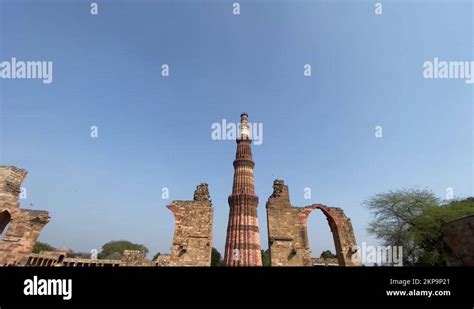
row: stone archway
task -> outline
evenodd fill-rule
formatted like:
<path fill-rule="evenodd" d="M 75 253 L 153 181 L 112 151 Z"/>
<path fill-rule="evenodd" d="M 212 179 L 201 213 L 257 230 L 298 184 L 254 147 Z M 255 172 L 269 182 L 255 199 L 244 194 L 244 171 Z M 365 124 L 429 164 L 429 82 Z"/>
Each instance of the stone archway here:
<path fill-rule="evenodd" d="M 326 217 L 332 233 L 335 244 L 337 258 L 339 266 L 358 266 L 359 264 L 352 259 L 356 245 L 355 237 L 353 232 L 351 220 L 347 218 L 341 208 L 331 207 L 321 204 L 315 204 L 303 207 L 293 207 L 290 202 L 288 189 L 283 180 L 274 180 L 273 191 L 266 204 L 267 212 L 267 222 L 270 258 L 272 266 L 313 266 L 312 262 L 311 251 L 309 246 L 307 228 L 307 219 L 309 215 L 313 210 L 317 209 L 321 210 Z"/>
<path fill-rule="evenodd" d="M 320 204 L 314 204 L 308 207 L 315 209 L 319 209 L 325 216 L 328 222 L 334 241 L 336 252 L 336 254 L 339 266 L 358 266 L 359 264 L 353 261 L 352 257 L 355 252 L 356 242 L 352 226 L 351 220 L 347 218 L 341 208 L 334 207 L 330 207 Z"/>
<path fill-rule="evenodd" d="M 10 221 L 11 221 L 11 217 L 10 213 L 6 210 L 2 211 L 0 211 L 0 236 L 1 234 L 0 241 L 1 241 L 3 237 L 6 233 L 8 229 Z"/>

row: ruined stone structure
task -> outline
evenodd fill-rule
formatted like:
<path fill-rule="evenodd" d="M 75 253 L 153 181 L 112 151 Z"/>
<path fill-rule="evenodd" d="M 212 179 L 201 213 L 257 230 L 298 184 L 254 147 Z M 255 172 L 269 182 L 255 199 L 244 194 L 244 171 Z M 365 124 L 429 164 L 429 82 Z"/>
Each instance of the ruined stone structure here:
<path fill-rule="evenodd" d="M 340 208 L 330 207 L 320 204 L 315 204 L 303 207 L 293 207 L 290 202 L 288 189 L 283 180 L 274 180 L 273 193 L 269 198 L 266 205 L 267 211 L 267 218 L 268 236 L 271 264 L 273 266 L 309 266 L 313 265 L 308 239 L 307 230 L 307 219 L 310 213 L 315 209 L 321 210 L 327 218 L 335 243 L 337 259 L 340 266 L 355 266 L 359 263 L 354 263 L 351 258 L 354 253 L 353 250 L 356 246 L 356 242 L 352 227 L 351 220 L 345 216 L 344 212 Z"/>
<path fill-rule="evenodd" d="M 137 250 L 124 250 L 123 255 L 121 262 L 121 266 L 150 266 L 154 263 L 151 261 L 146 261 L 144 252 Z"/>
<path fill-rule="evenodd" d="M 193 201 L 174 201 L 167 207 L 173 212 L 175 219 L 175 228 L 170 261 L 170 266 L 211 266 L 212 234 L 213 210 L 207 184 L 200 184 L 196 189 Z"/>
<path fill-rule="evenodd" d="M 160 267 L 170 266 L 170 260 L 171 256 L 169 255 L 159 255 L 155 262 L 156 264 L 156 266 L 162 266 Z"/>
<path fill-rule="evenodd" d="M 267 224 L 269 239 L 270 258 L 272 266 L 312 266 L 311 253 L 308 242 L 307 229 L 307 218 L 314 208 L 308 207 L 295 208 L 290 204 L 288 188 L 283 181 L 275 180 L 273 187 L 274 191 L 268 200 L 266 205 L 267 211 Z"/>
<path fill-rule="evenodd" d="M 254 166 L 251 149 L 251 145 L 252 141 L 249 137 L 248 114 L 241 114 L 240 134 L 237 140 L 237 147 L 236 158 L 233 163 L 234 169 L 234 174 L 232 194 L 228 198 L 230 209 L 224 257 L 224 264 L 227 266 L 262 266 L 260 238 L 257 212 L 258 198 L 255 193 L 254 184 L 254 176 L 253 172 Z"/>
<path fill-rule="evenodd" d="M 53 267 L 51 266 L 60 267 L 117 267 L 122 266 L 139 267 L 166 266 L 164 262 L 146 260 L 143 252 L 136 250 L 125 250 L 121 260 L 101 259 L 75 258 L 68 257 L 68 253 L 60 251 L 42 251 L 38 254 L 30 254 L 26 262 L 25 266 L 44 267 Z"/>
<path fill-rule="evenodd" d="M 452 221 L 442 226 L 444 236 L 443 239 L 453 252 L 455 261 L 450 261 L 450 264 L 458 266 L 474 266 L 474 214 L 457 220 Z"/>
<path fill-rule="evenodd" d="M 0 266 L 9 265 L 25 264 L 29 254 L 32 252 L 33 247 L 36 242 L 43 227 L 49 222 L 50 218 L 47 211 L 20 209 L 19 201 L 19 197 L 21 185 L 27 173 L 26 170 L 17 168 L 12 166 L 0 166 L 0 234 L 4 235 L 0 240 Z"/>
<path fill-rule="evenodd" d="M 315 266 L 339 266 L 339 264 L 337 258 L 312 258 L 312 265 Z"/>
<path fill-rule="evenodd" d="M 141 251 L 125 251 L 121 257 L 97 260 L 85 258 L 69 257 L 67 252 L 58 251 L 31 254 L 33 247 L 44 225 L 48 223 L 50 218 L 47 211 L 20 209 L 19 200 L 20 186 L 27 172 L 12 166 L 0 166 L 0 234 L 6 231 L 0 239 L 0 266 L 6 265 L 86 267 L 95 266 L 211 266 L 213 209 L 207 184 L 201 184 L 195 189 L 193 201 L 174 201 L 167 206 L 172 212 L 175 218 L 175 227 L 171 255 L 159 256 L 156 261 L 147 260 Z M 342 266 L 358 265 L 351 259 L 356 243 L 351 222 L 341 209 L 318 204 L 302 207 L 293 207 L 290 202 L 288 187 L 280 180 L 274 180 L 273 191 L 266 204 L 269 248 L 272 266 L 293 266 L 332 265 L 333 261 L 315 261 L 312 257 L 308 242 L 307 227 L 307 218 L 314 209 L 322 210 L 327 219 L 334 238 L 338 264 Z M 248 115 L 243 113 L 240 120 L 240 132 L 236 140 L 237 148 L 234 163 L 234 174 L 232 192 L 228 199 L 230 209 L 229 214 L 224 260 L 226 266 L 262 266 L 260 237 L 257 210 L 259 200 L 255 192 L 254 179 L 254 167 L 249 130 Z M 448 229 L 447 242 L 460 257 L 472 266 L 472 252 L 457 248 L 459 241 L 449 235 L 449 231 L 460 233 L 468 238 L 465 243 L 472 246 L 472 219 L 466 224 L 462 222 Z"/>

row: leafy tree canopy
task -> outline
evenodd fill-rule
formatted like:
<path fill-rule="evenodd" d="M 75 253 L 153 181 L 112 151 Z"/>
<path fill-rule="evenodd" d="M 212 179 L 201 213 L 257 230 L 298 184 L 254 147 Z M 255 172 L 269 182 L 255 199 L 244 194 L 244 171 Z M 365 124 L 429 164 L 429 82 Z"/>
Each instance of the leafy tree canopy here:
<path fill-rule="evenodd" d="M 265 266 L 271 266 L 271 262 L 268 249 L 266 250 L 261 250 L 262 261 L 262 265 Z"/>
<path fill-rule="evenodd" d="M 414 219 L 412 232 L 414 241 L 420 249 L 420 253 L 418 257 L 417 264 L 422 265 L 429 265 L 442 266 L 447 264 L 448 259 L 451 254 L 451 251 L 444 241 L 443 236 L 442 227 L 445 223 L 474 214 L 474 197 L 462 200 L 456 200 L 437 207 L 435 206 L 427 207 L 422 215 Z"/>
<path fill-rule="evenodd" d="M 326 250 L 321 253 L 320 258 L 326 259 L 331 258 L 336 258 L 336 254 L 335 256 L 330 250 Z"/>
<path fill-rule="evenodd" d="M 120 240 L 118 241 L 111 241 L 107 243 L 102 246 L 102 250 L 98 255 L 98 259 L 103 259 L 110 255 L 114 253 L 118 253 L 122 255 L 125 250 L 138 250 L 144 252 L 145 256 L 147 255 L 149 251 L 144 245 L 140 244 L 133 243 L 129 241 L 124 240 Z"/>
<path fill-rule="evenodd" d="M 403 246 L 403 259 L 404 265 L 446 265 L 448 257 L 451 253 L 443 240 L 442 229 L 443 224 L 474 213 L 474 198 L 442 202 L 430 190 L 408 189 L 393 191 L 376 195 L 364 202 L 365 206 L 371 211 L 373 216 L 367 231 L 382 240 L 385 246 Z"/>
<path fill-rule="evenodd" d="M 32 253 L 36 253 L 37 254 L 41 252 L 42 251 L 55 251 L 56 249 L 50 245 L 46 243 L 41 242 L 37 241 L 39 242 L 36 242 L 33 248 Z"/>
<path fill-rule="evenodd" d="M 223 261 L 221 253 L 215 248 L 213 246 L 211 253 L 211 266 L 221 266 L 223 265 Z"/>

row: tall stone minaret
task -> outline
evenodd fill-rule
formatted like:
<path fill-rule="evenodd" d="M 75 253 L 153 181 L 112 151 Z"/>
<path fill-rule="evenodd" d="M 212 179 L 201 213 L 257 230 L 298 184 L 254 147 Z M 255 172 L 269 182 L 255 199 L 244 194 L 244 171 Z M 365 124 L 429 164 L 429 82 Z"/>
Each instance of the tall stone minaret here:
<path fill-rule="evenodd" d="M 237 147 L 236 158 L 233 163 L 234 169 L 234 174 L 232 194 L 228 198 L 230 209 L 225 250 L 224 259 L 225 266 L 261 266 L 261 246 L 257 212 L 258 198 L 255 193 L 253 169 L 255 165 L 252 158 L 251 145 L 252 142 L 249 137 L 248 114 L 241 114 L 240 133 L 237 142 Z"/>

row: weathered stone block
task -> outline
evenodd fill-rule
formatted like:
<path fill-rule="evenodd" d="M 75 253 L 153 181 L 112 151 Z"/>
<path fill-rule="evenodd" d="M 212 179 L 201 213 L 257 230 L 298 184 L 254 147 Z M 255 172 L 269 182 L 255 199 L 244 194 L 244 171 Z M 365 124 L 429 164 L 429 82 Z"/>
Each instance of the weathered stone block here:
<path fill-rule="evenodd" d="M 457 220 L 452 221 L 443 225 L 442 230 L 444 235 L 443 239 L 453 252 L 454 256 L 450 261 L 450 265 L 455 265 L 474 266 L 474 214 Z"/>
<path fill-rule="evenodd" d="M 175 229 L 169 266 L 210 266 L 211 261 L 212 239 L 213 209 L 209 194 L 207 184 L 200 184 L 196 189 L 193 201 L 173 201 L 168 207 L 173 213 L 175 217 Z"/>

